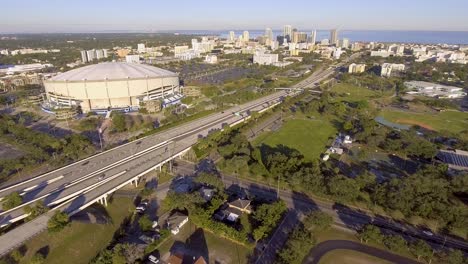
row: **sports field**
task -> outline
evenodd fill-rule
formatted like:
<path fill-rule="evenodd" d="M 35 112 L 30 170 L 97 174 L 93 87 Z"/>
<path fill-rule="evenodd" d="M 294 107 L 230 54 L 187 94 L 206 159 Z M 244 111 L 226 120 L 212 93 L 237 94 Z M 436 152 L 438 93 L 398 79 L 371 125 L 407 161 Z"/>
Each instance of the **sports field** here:
<path fill-rule="evenodd" d="M 456 133 L 463 131 L 468 129 L 468 113 L 461 112 L 457 111 L 447 111 L 436 113 L 420 113 L 400 111 L 390 110 L 384 110 L 379 114 L 387 120 L 391 122 L 402 124 L 413 125 L 417 125 L 425 128 L 430 130 L 441 131 L 448 131 Z"/>
<path fill-rule="evenodd" d="M 308 161 L 319 158 L 320 154 L 324 152 L 329 137 L 333 137 L 337 132 L 336 130 L 328 121 L 322 120 L 293 119 L 287 121 L 277 132 L 268 132 L 261 135 L 254 141 L 255 145 L 265 144 L 274 147 L 281 144 L 300 151 Z"/>

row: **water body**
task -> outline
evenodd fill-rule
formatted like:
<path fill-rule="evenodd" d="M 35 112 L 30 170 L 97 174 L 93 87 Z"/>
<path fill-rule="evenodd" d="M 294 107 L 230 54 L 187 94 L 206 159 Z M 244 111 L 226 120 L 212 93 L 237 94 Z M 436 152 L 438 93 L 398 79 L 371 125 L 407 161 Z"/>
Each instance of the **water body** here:
<path fill-rule="evenodd" d="M 457 44 L 459 45 L 468 44 L 468 31 L 404 31 L 368 30 L 344 30 L 339 32 L 339 38 L 348 38 L 352 42 L 358 41 L 367 42 L 384 42 L 407 43 L 436 44 Z M 204 35 L 219 36 L 226 39 L 230 31 L 190 30 L 186 30 L 184 31 L 171 31 L 183 34 Z M 330 38 L 330 30 L 317 30 L 317 41 Z M 264 35 L 264 30 L 248 30 L 251 39 Z M 283 34 L 282 30 L 272 30 L 275 37 Z M 243 30 L 234 30 L 236 37 L 242 34 Z M 299 30 L 305 32 L 309 35 L 312 30 Z"/>

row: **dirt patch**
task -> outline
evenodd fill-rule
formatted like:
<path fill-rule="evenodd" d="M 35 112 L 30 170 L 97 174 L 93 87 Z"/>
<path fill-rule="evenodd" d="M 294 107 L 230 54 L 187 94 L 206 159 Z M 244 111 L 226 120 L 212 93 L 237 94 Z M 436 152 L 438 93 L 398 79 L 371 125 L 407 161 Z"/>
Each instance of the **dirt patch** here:
<path fill-rule="evenodd" d="M 426 129 L 429 130 L 434 130 L 432 131 L 436 130 L 431 126 L 425 123 L 413 120 L 407 119 L 397 119 L 396 122 L 397 123 L 412 125 L 416 125 Z"/>

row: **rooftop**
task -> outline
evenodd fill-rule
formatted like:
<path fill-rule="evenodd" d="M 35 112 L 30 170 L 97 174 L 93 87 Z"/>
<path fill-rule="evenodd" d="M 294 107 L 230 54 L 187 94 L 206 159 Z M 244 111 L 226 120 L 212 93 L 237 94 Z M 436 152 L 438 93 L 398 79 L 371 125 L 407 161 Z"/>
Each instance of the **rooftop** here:
<path fill-rule="evenodd" d="M 47 81 L 85 81 L 83 80 L 92 81 L 104 81 L 105 79 L 112 80 L 135 79 L 155 78 L 162 77 L 174 77 L 178 76 L 177 74 L 163 69 L 148 65 L 120 62 L 106 62 L 104 63 L 94 64 L 71 70 L 51 78 Z"/>
<path fill-rule="evenodd" d="M 250 204 L 251 201 L 250 200 L 242 199 L 238 199 L 229 203 L 230 206 L 233 207 L 242 209 L 246 209 Z"/>
<path fill-rule="evenodd" d="M 459 150 L 449 151 L 451 150 L 440 150 L 437 155 L 437 159 L 438 157 L 442 162 L 446 163 L 451 167 L 457 169 L 468 169 L 468 153 L 467 151 Z"/>

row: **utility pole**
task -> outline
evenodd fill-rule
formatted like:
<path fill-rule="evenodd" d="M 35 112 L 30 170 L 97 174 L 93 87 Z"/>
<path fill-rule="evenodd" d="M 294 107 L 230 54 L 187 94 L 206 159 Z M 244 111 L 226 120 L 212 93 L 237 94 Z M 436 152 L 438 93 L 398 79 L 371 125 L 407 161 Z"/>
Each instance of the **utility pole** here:
<path fill-rule="evenodd" d="M 280 196 L 279 192 L 280 184 L 280 174 L 278 174 L 278 178 L 277 189 L 277 198 L 279 201 Z"/>

